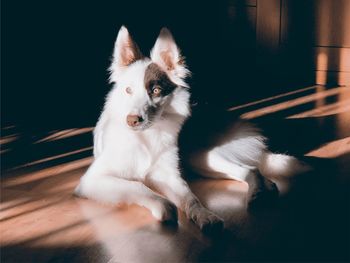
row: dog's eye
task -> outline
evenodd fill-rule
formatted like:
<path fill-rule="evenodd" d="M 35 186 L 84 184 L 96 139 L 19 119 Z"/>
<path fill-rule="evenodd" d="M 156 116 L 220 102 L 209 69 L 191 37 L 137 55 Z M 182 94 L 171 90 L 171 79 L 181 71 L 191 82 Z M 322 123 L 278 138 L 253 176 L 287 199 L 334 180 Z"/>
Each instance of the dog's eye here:
<path fill-rule="evenodd" d="M 131 95 L 132 93 L 132 89 L 129 87 L 128 87 L 125 89 L 126 93 Z"/>
<path fill-rule="evenodd" d="M 156 96 L 158 96 L 161 92 L 161 87 L 158 85 L 154 85 L 156 86 L 153 86 L 152 90 L 152 94 Z"/>

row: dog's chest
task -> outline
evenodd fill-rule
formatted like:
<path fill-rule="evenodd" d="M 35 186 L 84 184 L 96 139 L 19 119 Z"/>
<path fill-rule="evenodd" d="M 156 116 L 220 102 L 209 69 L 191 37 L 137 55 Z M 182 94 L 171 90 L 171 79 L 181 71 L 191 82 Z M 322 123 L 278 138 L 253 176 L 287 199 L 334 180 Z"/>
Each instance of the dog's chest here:
<path fill-rule="evenodd" d="M 161 154 L 171 147 L 174 147 L 176 144 L 176 140 L 175 135 L 169 133 L 163 130 L 157 129 L 153 130 L 151 129 L 149 130 L 144 132 L 140 137 L 140 143 L 144 145 L 147 149 L 151 159 L 152 159 L 152 163 L 158 162 L 157 161 Z"/>
<path fill-rule="evenodd" d="M 113 140 L 109 140 L 108 149 L 106 153 L 110 164 L 117 173 L 119 177 L 135 180 L 143 180 L 153 169 L 164 152 L 171 148 L 176 147 L 176 139 L 173 135 L 159 129 L 150 129 L 144 132 L 128 133 L 122 135 L 125 135 L 117 138 L 113 135 Z"/>

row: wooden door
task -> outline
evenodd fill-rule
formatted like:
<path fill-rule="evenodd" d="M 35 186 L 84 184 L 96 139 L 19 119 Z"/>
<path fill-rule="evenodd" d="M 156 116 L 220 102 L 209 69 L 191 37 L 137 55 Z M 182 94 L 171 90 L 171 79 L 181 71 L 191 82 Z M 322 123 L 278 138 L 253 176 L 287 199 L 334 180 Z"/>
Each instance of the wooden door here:
<path fill-rule="evenodd" d="M 258 70 L 263 78 L 271 79 L 274 75 L 282 85 L 284 83 L 325 84 L 350 85 L 350 1 L 346 0 L 313 0 L 309 1 L 287 0 L 258 0 L 256 4 L 256 32 L 257 58 Z"/>

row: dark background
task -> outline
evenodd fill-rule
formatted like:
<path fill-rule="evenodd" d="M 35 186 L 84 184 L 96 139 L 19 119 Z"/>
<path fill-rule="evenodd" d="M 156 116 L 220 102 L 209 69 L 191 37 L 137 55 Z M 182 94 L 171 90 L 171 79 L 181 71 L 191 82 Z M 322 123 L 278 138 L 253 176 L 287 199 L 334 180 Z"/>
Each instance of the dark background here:
<path fill-rule="evenodd" d="M 2 126 L 13 124 L 31 129 L 74 127 L 94 125 L 102 108 L 105 95 L 111 87 L 108 83 L 108 68 L 115 39 L 121 25 L 125 24 L 145 55 L 149 55 L 149 51 L 152 47 L 162 26 L 168 27 L 172 32 L 187 61 L 193 76 L 190 81 L 195 100 L 226 108 L 276 91 L 272 87 L 262 83 L 263 88 L 255 89 L 256 82 L 256 51 L 255 32 L 246 25 L 245 11 L 233 26 L 229 16 L 228 1 L 211 2 L 207 1 L 196 2 L 174 1 L 151 2 L 145 1 L 17 1 L 2 1 L 2 67 L 1 71 L 2 101 Z"/>
<path fill-rule="evenodd" d="M 234 103 L 235 98 L 231 93 L 238 88 L 237 84 L 240 75 L 234 67 L 243 63 L 254 69 L 254 57 L 251 53 L 251 46 L 243 47 L 238 53 L 244 52 L 250 54 L 247 58 L 243 56 L 234 57 L 235 50 L 228 47 L 230 38 L 223 32 L 227 13 L 225 0 L 220 4 L 209 4 L 204 1 L 200 3 L 187 3 L 179 1 L 158 3 L 145 1 L 134 2 L 130 1 L 4 1 L 2 5 L 2 112 L 2 125 L 12 124 L 30 126 L 57 126 L 61 124 L 77 126 L 84 125 L 94 125 L 103 105 L 104 97 L 111 87 L 108 83 L 107 69 L 109 65 L 115 38 L 121 25 L 125 24 L 144 53 L 148 55 L 162 26 L 166 26 L 172 31 L 177 42 L 186 58 L 193 75 L 191 82 L 194 93 L 200 93 L 200 99 L 227 105 Z M 252 37 L 246 34 L 246 38 Z"/>
<path fill-rule="evenodd" d="M 116 36 L 121 25 L 126 25 L 145 55 L 149 54 L 161 28 L 165 26 L 171 30 L 186 59 L 193 76 L 189 81 L 195 101 L 226 109 L 233 106 L 316 84 L 341 85 L 348 83 L 349 67 L 345 62 L 350 41 L 347 26 L 350 3 L 345 0 L 332 1 L 322 0 L 269 0 L 175 1 L 67 1 L 26 1 L 8 0 L 1 3 L 1 116 L 2 128 L 12 124 L 23 130 L 89 126 L 94 125 L 102 108 L 105 95 L 110 89 L 107 72 Z M 318 59 L 320 54 L 327 58 L 323 62 Z"/>

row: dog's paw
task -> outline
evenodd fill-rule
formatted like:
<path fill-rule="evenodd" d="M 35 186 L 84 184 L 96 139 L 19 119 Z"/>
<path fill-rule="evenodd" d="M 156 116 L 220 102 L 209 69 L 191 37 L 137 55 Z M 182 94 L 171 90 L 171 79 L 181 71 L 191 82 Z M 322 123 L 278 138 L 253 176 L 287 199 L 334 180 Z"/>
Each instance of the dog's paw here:
<path fill-rule="evenodd" d="M 152 207 L 151 210 L 153 216 L 159 221 L 168 224 L 177 224 L 178 215 L 177 214 L 177 208 L 174 204 L 167 200 L 163 198 L 158 199 L 156 202 Z"/>
<path fill-rule="evenodd" d="M 277 202 L 279 193 L 278 189 L 274 183 L 272 183 L 269 187 L 255 191 L 249 195 L 248 194 L 247 205 L 248 211 L 252 211 L 251 212 L 266 208 L 275 206 Z"/>
<path fill-rule="evenodd" d="M 195 206 L 190 210 L 189 214 L 189 218 L 206 234 L 215 233 L 222 231 L 224 225 L 224 221 L 218 216 L 214 214 L 214 213 L 202 206 Z"/>

